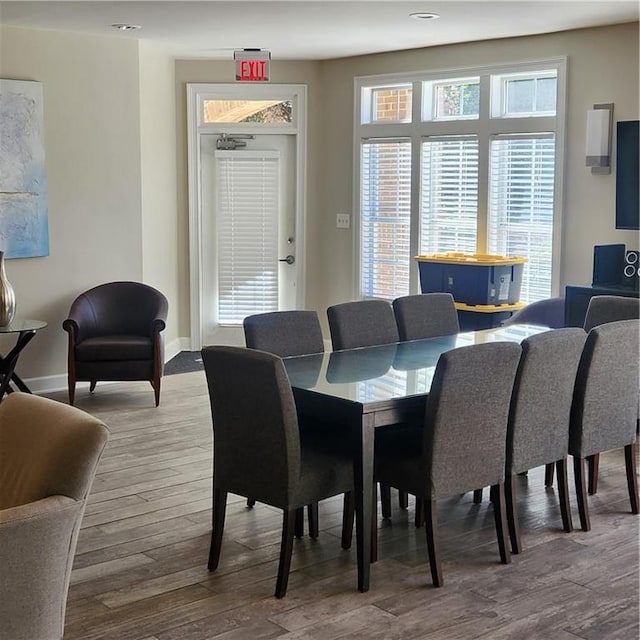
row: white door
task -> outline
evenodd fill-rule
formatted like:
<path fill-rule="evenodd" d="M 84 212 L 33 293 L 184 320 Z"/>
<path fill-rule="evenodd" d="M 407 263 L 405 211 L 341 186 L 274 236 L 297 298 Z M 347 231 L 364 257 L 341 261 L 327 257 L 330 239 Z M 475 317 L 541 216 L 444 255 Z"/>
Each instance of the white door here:
<path fill-rule="evenodd" d="M 295 214 L 296 210 L 295 135 L 263 134 L 248 136 L 215 133 L 202 136 L 201 149 L 202 187 L 202 324 L 204 344 L 244 344 L 242 321 L 247 315 L 295 308 L 297 275 Z"/>

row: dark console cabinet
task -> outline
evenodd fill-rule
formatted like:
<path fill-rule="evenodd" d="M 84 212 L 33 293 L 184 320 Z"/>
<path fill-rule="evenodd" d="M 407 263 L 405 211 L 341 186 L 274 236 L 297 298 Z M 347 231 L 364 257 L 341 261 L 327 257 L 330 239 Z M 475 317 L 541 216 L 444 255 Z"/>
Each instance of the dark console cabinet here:
<path fill-rule="evenodd" d="M 577 286 L 567 285 L 565 289 L 565 326 L 570 327 L 582 327 L 584 323 L 587 308 L 591 297 L 601 295 L 611 295 L 640 298 L 638 290 L 627 287 L 583 286 Z"/>

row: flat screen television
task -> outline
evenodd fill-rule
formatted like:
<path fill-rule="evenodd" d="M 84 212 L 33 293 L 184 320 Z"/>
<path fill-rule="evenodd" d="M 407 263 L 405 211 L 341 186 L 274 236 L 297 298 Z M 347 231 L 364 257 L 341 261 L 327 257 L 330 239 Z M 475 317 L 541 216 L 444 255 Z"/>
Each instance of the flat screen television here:
<path fill-rule="evenodd" d="M 617 126 L 616 182 L 616 229 L 640 229 L 640 173 L 639 150 L 640 141 L 639 134 L 639 120 L 633 121 L 618 121 Z"/>

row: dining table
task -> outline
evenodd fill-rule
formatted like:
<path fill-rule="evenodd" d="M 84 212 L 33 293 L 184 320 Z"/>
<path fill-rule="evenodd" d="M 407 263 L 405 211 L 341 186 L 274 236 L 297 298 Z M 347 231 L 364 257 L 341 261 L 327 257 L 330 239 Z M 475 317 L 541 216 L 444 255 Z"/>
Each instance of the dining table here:
<path fill-rule="evenodd" d="M 370 585 L 372 542 L 374 445 L 376 429 L 391 425 L 413 424 L 424 419 L 426 402 L 440 354 L 455 348 L 496 341 L 519 342 L 534 334 L 549 330 L 540 326 L 514 324 L 506 327 L 464 332 L 440 337 L 283 358 L 302 424 L 307 417 L 317 423 L 331 425 L 332 432 L 344 429 L 344 437 L 352 446 L 354 467 L 357 573 L 358 589 L 362 592 L 369 591 Z"/>

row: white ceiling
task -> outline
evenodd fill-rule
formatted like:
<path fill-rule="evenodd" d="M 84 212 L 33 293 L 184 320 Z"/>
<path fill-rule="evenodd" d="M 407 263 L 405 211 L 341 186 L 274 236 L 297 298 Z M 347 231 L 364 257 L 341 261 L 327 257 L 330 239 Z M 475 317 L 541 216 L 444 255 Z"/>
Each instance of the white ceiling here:
<path fill-rule="evenodd" d="M 324 59 L 469 41 L 544 33 L 639 20 L 639 4 L 637 0 L 564 0 L 542 1 L 516 0 L 475 0 L 419 1 L 407 0 L 354 2 L 346 0 L 273 0 L 131 1 L 57 2 L 0 1 L 0 23 L 38 29 L 48 29 L 144 40 L 154 42 L 178 58 L 230 59 L 234 49 L 259 48 L 271 51 L 273 59 Z M 440 14 L 439 20 L 421 21 L 407 17 L 410 12 L 428 11 Z M 118 32 L 110 26 L 115 23 L 141 24 L 142 29 L 134 32 Z"/>

